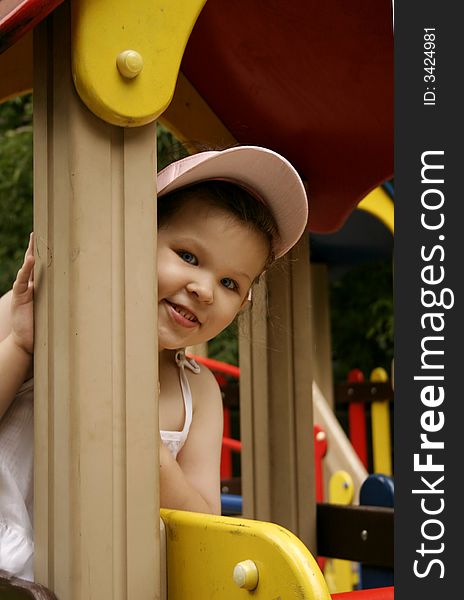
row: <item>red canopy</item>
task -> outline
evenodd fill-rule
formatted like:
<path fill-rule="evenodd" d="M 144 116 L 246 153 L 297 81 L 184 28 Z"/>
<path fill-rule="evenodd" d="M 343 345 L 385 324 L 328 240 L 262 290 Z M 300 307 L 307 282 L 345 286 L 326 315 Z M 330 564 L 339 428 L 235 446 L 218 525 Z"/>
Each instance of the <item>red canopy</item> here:
<path fill-rule="evenodd" d="M 208 0 L 194 28 L 183 59 L 182 71 L 239 142 L 266 146 L 283 154 L 294 164 L 308 184 L 310 199 L 310 229 L 317 232 L 331 231 L 339 227 L 362 197 L 393 174 L 393 43 L 391 0 L 323 0 L 273 0 Z M 0 52 L 13 43 L 57 6 L 61 0 L 3 0 L 0 4 Z"/>

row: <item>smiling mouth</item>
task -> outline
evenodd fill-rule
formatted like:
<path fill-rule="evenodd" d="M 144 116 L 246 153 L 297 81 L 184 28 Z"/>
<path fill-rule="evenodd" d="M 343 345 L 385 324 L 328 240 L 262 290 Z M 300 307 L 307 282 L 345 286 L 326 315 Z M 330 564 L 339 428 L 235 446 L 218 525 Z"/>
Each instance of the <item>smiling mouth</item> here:
<path fill-rule="evenodd" d="M 185 308 L 181 306 L 166 300 L 167 304 L 179 315 L 192 324 L 200 324 L 200 323 L 197 317 L 192 313 Z"/>

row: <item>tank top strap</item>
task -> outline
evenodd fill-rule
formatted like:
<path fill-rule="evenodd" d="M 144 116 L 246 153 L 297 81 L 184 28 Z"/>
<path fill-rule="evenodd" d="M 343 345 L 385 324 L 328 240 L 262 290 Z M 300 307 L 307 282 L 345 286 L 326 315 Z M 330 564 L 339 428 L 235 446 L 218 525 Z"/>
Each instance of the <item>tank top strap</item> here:
<path fill-rule="evenodd" d="M 181 366 L 186 367 L 194 373 L 200 373 L 200 365 L 192 358 L 186 356 L 184 348 L 176 352 L 175 359 L 178 366 L 181 367 Z"/>
<path fill-rule="evenodd" d="M 194 373 L 200 373 L 200 366 L 193 359 L 186 357 L 185 350 L 178 350 L 175 355 L 176 364 L 179 366 L 179 376 L 183 397 L 186 417 L 184 425 L 183 432 L 188 432 L 192 421 L 193 407 L 192 396 L 190 387 L 187 376 L 185 372 L 185 366 Z"/>

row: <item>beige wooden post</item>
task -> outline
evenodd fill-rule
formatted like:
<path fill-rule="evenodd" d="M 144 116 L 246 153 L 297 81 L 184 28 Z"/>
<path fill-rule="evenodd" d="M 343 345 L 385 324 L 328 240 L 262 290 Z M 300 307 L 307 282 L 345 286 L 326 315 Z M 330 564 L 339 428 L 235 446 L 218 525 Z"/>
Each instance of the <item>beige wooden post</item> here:
<path fill-rule="evenodd" d="M 158 435 L 155 238 L 156 225 L 155 202 L 156 142 L 154 125 L 131 129 L 117 128 L 101 121 L 85 108 L 75 93 L 70 70 L 69 5 L 65 2 L 35 31 L 34 62 L 34 127 L 36 271 L 35 444 L 35 579 L 53 589 L 60 600 L 123 599 L 134 600 L 159 598 L 159 560 Z"/>
<path fill-rule="evenodd" d="M 254 295 L 252 310 L 243 316 L 240 335 L 242 470 L 242 484 L 244 516 L 278 523 L 291 530 L 311 549 L 315 552 L 315 508 L 311 348 L 312 344 L 310 271 L 308 239 L 305 235 L 292 252 L 270 271 Z"/>
<path fill-rule="evenodd" d="M 313 371 L 314 381 L 316 382 L 328 403 L 333 408 L 334 403 L 333 396 L 333 375 L 331 353 L 330 303 L 329 295 L 328 272 L 327 264 L 311 264 L 312 298 L 312 322 L 314 343 L 313 344 Z"/>

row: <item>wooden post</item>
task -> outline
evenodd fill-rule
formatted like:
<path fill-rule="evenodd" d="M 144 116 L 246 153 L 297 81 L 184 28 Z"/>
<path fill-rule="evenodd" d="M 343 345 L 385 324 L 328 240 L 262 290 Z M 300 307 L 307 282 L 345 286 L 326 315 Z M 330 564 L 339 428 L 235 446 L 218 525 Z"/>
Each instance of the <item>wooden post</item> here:
<path fill-rule="evenodd" d="M 160 598 L 159 543 L 157 355 L 156 217 L 155 204 L 156 140 L 154 124 L 130 130 L 115 127 L 99 120 L 84 107 L 74 90 L 70 68 L 69 4 L 65 2 L 36 29 L 34 51 L 34 134 L 36 267 L 35 446 L 35 579 L 52 589 L 61 600 Z"/>
<path fill-rule="evenodd" d="M 268 308 L 265 276 L 261 281 L 253 290 L 253 303 L 251 309 L 241 316 L 239 322 L 240 400 L 240 426 L 242 446 L 241 455 L 241 465 L 243 512 L 243 517 L 268 521 L 272 521 L 271 496 L 271 452 L 269 404 L 268 355 L 267 315 Z"/>
<path fill-rule="evenodd" d="M 312 298 L 312 323 L 314 343 L 313 344 L 313 369 L 314 381 L 316 382 L 330 407 L 334 409 L 333 390 L 333 377 L 331 343 L 330 312 L 330 307 L 328 273 L 327 265 L 323 264 L 311 264 Z"/>
<path fill-rule="evenodd" d="M 243 317 L 240 337 L 242 468 L 242 481 L 244 516 L 279 523 L 297 535 L 311 550 L 315 552 L 315 508 L 314 453 L 312 411 L 312 378 L 311 357 L 312 353 L 310 272 L 308 239 L 305 235 L 287 257 L 268 272 L 265 285 L 261 284 L 255 294 L 252 309 Z"/>

